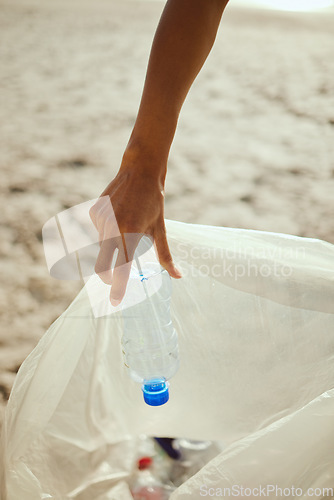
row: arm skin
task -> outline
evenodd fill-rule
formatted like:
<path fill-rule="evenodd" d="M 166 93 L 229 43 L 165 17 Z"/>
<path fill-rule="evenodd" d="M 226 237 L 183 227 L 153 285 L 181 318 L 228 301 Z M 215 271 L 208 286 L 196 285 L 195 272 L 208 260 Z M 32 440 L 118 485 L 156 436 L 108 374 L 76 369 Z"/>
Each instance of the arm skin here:
<path fill-rule="evenodd" d="M 142 97 L 136 121 L 122 160 L 118 174 L 100 196 L 109 198 L 114 211 L 119 229 L 122 235 L 132 233 L 149 235 L 153 238 L 160 263 L 173 278 L 180 278 L 181 274 L 174 265 L 168 246 L 164 221 L 164 186 L 169 152 L 174 136 L 181 107 L 192 84 L 203 65 L 213 45 L 223 12 L 228 0 L 168 0 L 158 25 L 152 46 Z M 124 295 L 129 273 L 129 266 L 121 265 L 131 261 L 138 241 L 135 237 L 126 241 L 122 236 L 125 251 L 119 251 L 115 268 L 112 274 L 110 268 L 115 246 L 111 239 L 112 231 L 112 218 L 105 205 L 98 201 L 90 211 L 90 215 L 100 235 L 100 252 L 96 262 L 95 271 L 105 283 L 112 284 L 110 299 L 113 305 L 119 304 Z"/>

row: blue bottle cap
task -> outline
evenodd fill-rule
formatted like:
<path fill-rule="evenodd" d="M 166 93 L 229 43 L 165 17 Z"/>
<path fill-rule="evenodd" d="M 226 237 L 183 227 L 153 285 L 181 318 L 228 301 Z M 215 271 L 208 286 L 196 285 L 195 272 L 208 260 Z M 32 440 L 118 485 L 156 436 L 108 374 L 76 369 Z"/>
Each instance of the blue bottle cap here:
<path fill-rule="evenodd" d="M 169 399 L 169 384 L 163 377 L 158 379 L 153 379 L 144 381 L 142 388 L 144 399 L 147 405 L 154 406 L 159 406 L 165 404 Z"/>

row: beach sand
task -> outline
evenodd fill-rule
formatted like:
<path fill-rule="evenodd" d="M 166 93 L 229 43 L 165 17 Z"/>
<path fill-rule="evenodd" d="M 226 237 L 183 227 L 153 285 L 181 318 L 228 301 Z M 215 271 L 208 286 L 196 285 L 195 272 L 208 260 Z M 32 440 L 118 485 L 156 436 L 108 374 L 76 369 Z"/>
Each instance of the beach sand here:
<path fill-rule="evenodd" d="M 0 167 L 1 177 L 0 271 L 1 275 L 0 383 L 1 417 L 18 368 L 53 320 L 60 315 L 82 286 L 78 282 L 58 281 L 50 277 L 45 264 L 41 234 L 43 224 L 59 211 L 99 195 L 116 173 L 137 112 L 151 41 L 164 3 L 144 1 L 138 2 L 97 0 L 91 6 L 89 1 L 2 0 L 0 21 L 1 43 Z M 238 8 L 231 2 L 224 15 L 215 46 L 185 103 L 170 156 L 166 193 L 166 218 L 188 222 L 273 231 L 323 239 L 334 243 L 333 213 L 334 169 L 334 43 L 332 33 L 334 18 L 332 13 L 290 13 Z"/>

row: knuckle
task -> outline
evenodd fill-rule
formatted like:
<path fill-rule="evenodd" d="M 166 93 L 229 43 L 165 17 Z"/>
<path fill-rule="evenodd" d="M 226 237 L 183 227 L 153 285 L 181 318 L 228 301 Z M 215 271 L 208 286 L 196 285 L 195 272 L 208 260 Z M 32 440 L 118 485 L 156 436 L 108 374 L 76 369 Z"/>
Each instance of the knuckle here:
<path fill-rule="evenodd" d="M 107 266 L 100 260 L 98 259 L 95 264 L 94 269 L 96 274 L 100 274 L 106 271 Z"/>
<path fill-rule="evenodd" d="M 123 221 L 119 223 L 119 228 L 121 233 L 129 233 L 127 234 L 134 233 L 139 233 L 139 227 L 138 222 L 131 220 L 127 220 L 129 221 Z"/>
<path fill-rule="evenodd" d="M 170 253 L 168 249 L 164 248 L 159 254 L 159 258 L 160 262 L 164 262 L 166 264 L 172 261 L 172 258 Z"/>
<path fill-rule="evenodd" d="M 89 216 L 95 226 L 96 224 L 96 213 L 95 206 L 94 206 L 90 208 L 89 212 Z"/>
<path fill-rule="evenodd" d="M 97 263 L 96 263 L 94 267 L 94 270 L 96 274 L 100 274 L 102 270 L 100 265 Z"/>

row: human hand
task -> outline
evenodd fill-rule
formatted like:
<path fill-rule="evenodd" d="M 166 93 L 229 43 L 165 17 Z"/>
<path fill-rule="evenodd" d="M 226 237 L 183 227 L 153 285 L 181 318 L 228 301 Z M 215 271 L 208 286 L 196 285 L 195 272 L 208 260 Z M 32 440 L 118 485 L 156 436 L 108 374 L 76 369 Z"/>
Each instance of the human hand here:
<path fill-rule="evenodd" d="M 163 183 L 158 176 L 145 166 L 124 161 L 115 179 L 105 189 L 96 203 L 90 210 L 90 216 L 99 234 L 100 251 L 95 266 L 95 271 L 104 283 L 111 285 L 110 299 L 112 306 L 117 306 L 121 301 L 125 293 L 131 267 L 132 260 L 137 246 L 142 236 L 146 235 L 150 237 L 154 243 L 160 264 L 164 267 L 173 278 L 181 278 L 181 273 L 174 265 L 168 245 L 164 220 L 164 196 Z M 110 270 L 116 248 L 118 253 L 114 269 Z"/>

